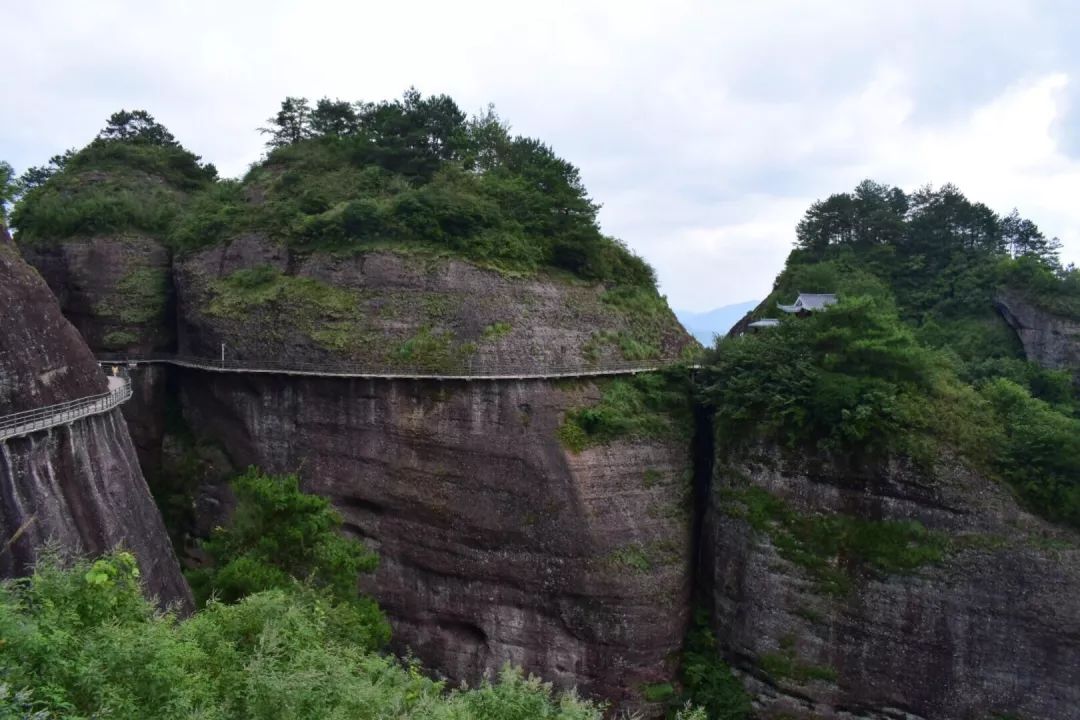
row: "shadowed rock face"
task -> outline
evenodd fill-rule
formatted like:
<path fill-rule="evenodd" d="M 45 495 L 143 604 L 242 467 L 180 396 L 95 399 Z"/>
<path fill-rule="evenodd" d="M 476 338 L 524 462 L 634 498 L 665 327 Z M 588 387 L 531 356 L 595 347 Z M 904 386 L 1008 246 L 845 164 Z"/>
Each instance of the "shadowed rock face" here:
<path fill-rule="evenodd" d="M 1046 368 L 1080 370 L 1080 320 L 1053 314 L 1040 308 L 1015 291 L 1001 291 L 994 300 L 999 311 L 1021 340 L 1027 359 Z"/>
<path fill-rule="evenodd" d="M 175 603 L 189 609 L 192 597 L 177 563 L 157 509 L 143 480 L 133 446 L 118 410 L 58 427 L 0 443 L 0 536 L 6 541 L 23 529 L 7 551 L 0 555 L 0 575 L 9 576 L 25 573 L 46 541 L 64 549 L 95 554 L 123 545 L 137 556 L 147 588 L 164 604 Z M 106 379 L 77 331 L 64 319 L 53 295 L 37 273 L 21 260 L 5 231 L 0 238 L 0 415 L 98 394 L 106 390 Z"/>
<path fill-rule="evenodd" d="M 22 248 L 24 256 L 41 274 L 59 301 L 64 315 L 76 328 L 94 353 L 138 353 L 173 350 L 175 340 L 170 252 L 157 240 L 139 236 L 99 236 L 91 238 L 71 239 Z M 161 447 L 163 443 L 167 368 L 157 367 L 135 375 L 134 398 L 122 407 L 144 474 L 153 482 L 161 468 Z"/>
<path fill-rule="evenodd" d="M 94 352 L 150 351 L 171 349 L 174 340 L 170 315 L 172 297 L 170 253 L 159 241 L 137 236 L 99 237 L 66 240 L 47 245 L 34 245 L 23 248 L 25 259 L 39 271 L 58 299 L 64 315 L 77 329 Z"/>
<path fill-rule="evenodd" d="M 253 463 L 273 472 L 299 472 L 307 490 L 329 497 L 345 517 L 347 529 L 379 551 L 380 568 L 363 582 L 392 618 L 396 650 L 412 649 L 426 664 L 452 678 L 474 680 L 510 661 L 561 685 L 614 700 L 624 708 L 640 707 L 639 685 L 670 679 L 687 620 L 691 566 L 690 456 L 682 442 L 618 442 L 575 455 L 563 449 L 556 435 L 563 411 L 598 398 L 595 385 L 561 386 L 539 381 L 458 383 L 326 380 L 220 375 L 190 371 L 182 379 L 184 407 L 193 424 L 220 440 L 239 464 Z"/>
<path fill-rule="evenodd" d="M 796 468 L 767 451 L 752 461 L 736 462 L 716 474 L 704 525 L 701 579 L 709 591 L 720 648 L 740 671 L 767 717 L 785 713 L 798 718 L 932 718 L 936 720 L 1011 717 L 1068 720 L 1080 705 L 1080 546 L 1077 534 L 1051 526 L 1019 509 L 1007 490 L 959 466 L 941 466 L 933 477 L 903 465 L 857 471 L 799 461 Z M 840 557 L 838 563 L 853 579 L 850 592 L 828 594 L 805 566 L 782 555 L 771 533 L 755 531 L 731 503 L 730 490 L 748 486 L 768 491 L 802 516 L 844 513 L 872 520 L 916 520 L 947 538 L 948 549 L 941 563 L 928 563 L 907 574 L 872 572 Z"/>

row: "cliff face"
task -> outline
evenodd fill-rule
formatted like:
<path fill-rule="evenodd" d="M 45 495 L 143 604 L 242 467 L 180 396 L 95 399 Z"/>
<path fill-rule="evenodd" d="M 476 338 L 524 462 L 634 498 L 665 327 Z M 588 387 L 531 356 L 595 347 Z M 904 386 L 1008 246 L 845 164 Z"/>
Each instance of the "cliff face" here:
<path fill-rule="evenodd" d="M 692 340 L 660 299 L 643 306 L 596 285 L 564 277 L 514 277 L 459 260 L 382 251 L 352 254 L 300 253 L 256 235 L 247 235 L 182 260 L 176 268 L 181 353 L 216 358 L 224 341 L 228 358 L 271 359 L 294 363 L 349 362 L 388 368 L 422 365 L 437 369 L 503 367 L 538 369 L 619 360 L 677 356 Z"/>
<path fill-rule="evenodd" d="M 641 685 L 670 680 L 687 618 L 691 568 L 690 439 L 620 441 L 574 454 L 563 447 L 558 430 L 566 412 L 599 401 L 602 389 L 595 384 L 561 385 L 543 381 L 504 382 L 370 381 L 186 372 L 178 377 L 185 417 L 192 427 L 223 445 L 235 465 L 255 464 L 270 472 L 299 472 L 307 490 L 330 497 L 345 517 L 349 531 L 369 542 L 380 554 L 380 568 L 366 585 L 392 619 L 396 648 L 413 650 L 428 666 L 452 678 L 474 681 L 510 661 L 559 684 L 641 708 Z M 180 353 L 215 358 L 225 342 L 227 359 L 278 360 L 292 364 L 358 363 L 367 367 L 444 369 L 507 368 L 530 371 L 626 359 L 625 348 L 651 355 L 676 355 L 691 340 L 667 311 L 630 313 L 600 287 L 566 279 L 509 276 L 459 260 L 382 251 L 351 255 L 300 254 L 253 234 L 184 259 L 176 268 Z"/>
<path fill-rule="evenodd" d="M 1047 368 L 1080 370 L 1080 320 L 1053 314 L 1037 306 L 1017 291 L 1004 290 L 998 293 L 995 299 L 996 307 L 1021 340 L 1027 359 Z"/>
<path fill-rule="evenodd" d="M 172 302 L 170 253 L 159 241 L 143 236 L 99 236 L 25 246 L 22 250 L 26 260 L 37 269 L 56 295 L 65 316 L 77 329 L 94 352 L 125 351 L 145 352 L 170 349 L 173 343 L 172 324 L 169 314 Z"/>
<path fill-rule="evenodd" d="M 68 239 L 23 247 L 25 259 L 39 271 L 58 300 L 65 317 L 74 325 L 94 353 L 142 353 L 175 349 L 171 254 L 158 240 L 138 235 Z M 144 472 L 153 481 L 161 469 L 161 449 L 164 433 L 166 368 L 156 367 L 139 372 L 133 379 L 138 384 L 133 399 L 122 408 Z"/>
<path fill-rule="evenodd" d="M 425 663 L 451 677 L 474 681 L 509 660 L 552 681 L 635 707 L 641 684 L 670 679 L 686 621 L 691 567 L 689 448 L 676 441 L 622 441 L 572 454 L 561 446 L 557 431 L 564 411 L 597 400 L 596 385 L 560 386 L 545 382 L 434 382 L 317 380 L 193 373 L 182 380 L 184 406 L 193 425 L 219 439 L 239 464 L 253 463 L 273 472 L 299 472 L 308 490 L 329 497 L 345 517 L 348 530 L 370 543 L 380 554 L 380 567 L 367 586 L 392 619 L 397 649 L 412 649 Z"/>
<path fill-rule="evenodd" d="M 739 669 L 765 717 L 864 718 L 931 718 L 942 720 L 993 717 L 1016 717 L 1067 720 L 1080 704 L 1080 544 L 1074 533 L 1054 528 L 1019 509 L 1007 490 L 957 465 L 942 465 L 932 474 L 901 464 L 858 470 L 807 461 L 789 462 L 766 450 L 753 458 L 731 462 L 717 470 L 706 512 L 702 542 L 702 583 L 707 587 L 721 652 Z"/>
<path fill-rule="evenodd" d="M 9 439 L 0 445 L 0 532 L 5 540 L 16 537 L 6 552 L 0 554 L 0 571 L 5 577 L 25 573 L 44 543 L 52 542 L 64 549 L 95 554 L 123 545 L 137 556 L 148 589 L 164 603 L 178 603 L 184 609 L 191 605 L 190 591 L 182 576 L 157 509 L 143 480 L 133 447 L 119 412 L 115 410 L 21 438 Z M 0 239 L 0 393 L 0 414 L 29 409 L 101 393 L 106 389 L 105 377 L 76 330 L 64 319 L 50 290 L 36 273 L 22 261 L 5 231 Z"/>

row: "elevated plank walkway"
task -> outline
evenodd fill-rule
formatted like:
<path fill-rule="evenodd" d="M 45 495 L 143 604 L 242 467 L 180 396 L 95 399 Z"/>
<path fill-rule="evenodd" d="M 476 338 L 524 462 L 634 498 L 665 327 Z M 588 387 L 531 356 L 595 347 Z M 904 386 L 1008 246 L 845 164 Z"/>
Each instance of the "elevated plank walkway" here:
<path fill-rule="evenodd" d="M 410 366 L 403 364 L 392 369 L 356 364 L 317 364 L 286 362 L 267 360 L 223 360 L 211 358 L 156 353 L 139 355 L 121 354 L 100 354 L 98 359 L 102 364 L 136 366 L 144 364 L 164 364 L 215 372 L 279 374 L 301 376 L 372 379 L 464 381 L 549 380 L 589 377 L 631 375 L 657 371 L 678 364 L 676 359 L 648 361 L 613 361 L 587 365 L 552 366 L 539 369 L 508 364 L 476 365 L 466 364 L 460 368 L 448 369 L 420 365 Z"/>
<path fill-rule="evenodd" d="M 132 397 L 132 390 L 130 382 L 126 377 L 108 376 L 109 390 L 104 393 L 57 404 L 15 413 L 0 417 L 0 441 L 67 424 L 89 416 L 105 413 L 115 408 Z"/>
<path fill-rule="evenodd" d="M 154 354 L 138 355 L 100 355 L 98 359 L 102 365 L 134 367 L 145 364 L 166 364 L 211 372 L 275 374 L 318 377 L 403 380 L 472 381 L 552 380 L 591 377 L 632 375 L 660 370 L 679 364 L 675 359 L 651 361 L 611 361 L 593 365 L 555 366 L 541 369 L 499 365 L 472 366 L 468 364 L 463 368 L 448 370 L 421 366 L 401 367 L 392 370 L 359 365 L 321 365 L 273 361 L 227 360 L 171 354 Z M 131 383 L 126 377 L 108 376 L 109 390 L 105 393 L 0 417 L 0 441 L 67 424 L 82 418 L 110 411 L 132 397 Z"/>

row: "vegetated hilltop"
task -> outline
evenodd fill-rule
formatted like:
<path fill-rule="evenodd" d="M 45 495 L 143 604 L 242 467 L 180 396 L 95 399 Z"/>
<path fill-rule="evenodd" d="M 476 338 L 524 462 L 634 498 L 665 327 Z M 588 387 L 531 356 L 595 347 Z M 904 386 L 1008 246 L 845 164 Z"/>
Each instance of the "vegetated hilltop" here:
<path fill-rule="evenodd" d="M 1070 372 L 1037 365 L 999 310 L 1003 293 L 1022 300 L 1040 322 L 1075 322 L 1080 277 L 1058 263 L 1055 243 L 1015 213 L 1003 218 L 949 186 L 911 193 L 865 181 L 854 191 L 812 205 L 798 229 L 798 241 L 771 295 L 752 315 L 781 317 L 780 326 L 722 340 L 708 352 L 700 396 L 713 410 L 718 452 L 704 516 L 700 576 L 721 656 L 743 671 L 747 689 L 773 713 L 833 717 L 840 708 L 858 707 L 867 717 L 889 717 L 891 707 L 924 718 L 1007 717 L 1069 718 L 1075 711 L 1080 632 L 1080 420 Z M 774 303 L 791 303 L 798 292 L 837 292 L 840 303 L 808 317 L 785 316 Z"/>
<path fill-rule="evenodd" d="M 54 156 L 47 165 L 28 169 L 18 181 L 20 197 L 11 216 L 23 254 L 42 274 L 59 299 L 66 317 L 78 328 L 94 351 L 133 349 L 143 351 L 174 348 L 171 268 L 167 237 L 193 192 L 213 184 L 217 170 L 180 146 L 169 132 L 144 111 L 113 113 L 99 136 L 83 149 Z"/>
<path fill-rule="evenodd" d="M 812 206 L 799 226 L 797 243 L 771 295 L 753 315 L 777 317 L 776 301 L 792 302 L 797 292 L 838 292 L 841 305 L 814 318 L 789 320 L 774 331 L 719 344 L 712 356 L 718 417 L 728 437 L 763 430 L 784 445 L 869 454 L 896 451 L 932 454 L 947 446 L 1010 480 L 1029 508 L 1080 528 L 1080 410 L 1069 369 L 1047 369 L 1026 358 L 1024 347 L 997 307 L 1004 292 L 1062 320 L 1080 320 L 1080 271 L 1059 265 L 1056 239 L 1047 239 L 1035 224 L 1013 213 L 1003 218 L 950 186 L 911 193 L 866 181 L 852 193 L 833 196 Z"/>
<path fill-rule="evenodd" d="M 330 499 L 343 515 L 346 531 L 371 541 L 382 561 L 367 585 L 395 625 L 394 650 L 409 651 L 452 679 L 474 681 L 510 661 L 559 685 L 609 700 L 621 710 L 657 709 L 644 687 L 671 681 L 689 610 L 692 509 L 691 408 L 685 373 L 593 380 L 478 382 L 326 379 L 139 366 L 135 400 L 126 407 L 142 460 L 161 468 L 155 488 L 175 536 L 190 545 L 202 529 L 224 523 L 229 501 L 222 474 L 252 464 L 273 473 L 301 472 L 305 490 Z M 373 105 L 288 99 L 269 126 L 270 152 L 240 181 L 217 181 L 184 197 L 166 233 L 149 239 L 167 260 L 170 294 L 164 322 L 178 352 L 217 358 L 224 343 L 228 359 L 334 366 L 352 362 L 370 371 L 505 369 L 532 373 L 677 358 L 692 342 L 657 292 L 650 267 L 601 231 L 576 169 L 538 141 L 514 137 L 491 112 L 469 120 L 445 97 L 424 98 L 411 90 L 403 99 Z M 41 241 L 37 247 L 132 249 L 131 235 Z M 59 296 L 73 290 L 72 273 L 49 273 L 49 253 L 36 255 Z M 124 276 L 103 289 L 98 303 L 124 302 Z M 95 350 L 143 350 L 150 344 L 113 337 Z M 66 251 L 83 274 L 89 278 L 101 259 Z M 86 303 L 102 329 L 110 320 Z"/>
<path fill-rule="evenodd" d="M 577 169 L 537 140 L 513 135 L 492 109 L 468 119 L 447 95 L 425 97 L 411 89 L 399 100 L 365 104 L 323 99 L 312 109 L 304 99 L 288 98 L 267 129 L 269 153 L 240 180 L 214 180 L 213 166 L 203 166 L 146 113 L 117 114 L 94 144 L 24 175 L 26 191 L 13 216 L 21 242 L 39 249 L 31 257 L 60 296 L 89 300 L 65 305 L 72 315 L 93 316 L 80 325 L 96 350 L 168 347 L 178 327 L 182 352 L 216 355 L 221 341 L 232 347 L 234 356 L 432 366 L 562 364 L 675 357 L 691 342 L 656 291 L 653 270 L 618 241 L 603 235 Z M 161 245 L 175 256 L 175 282 L 163 283 Z M 173 321 L 167 315 L 174 289 L 185 312 Z M 156 337 L 144 338 L 144 324 L 164 325 Z M 104 279 L 83 271 L 89 266 L 105 266 Z M 135 240 L 153 238 L 148 248 Z"/>

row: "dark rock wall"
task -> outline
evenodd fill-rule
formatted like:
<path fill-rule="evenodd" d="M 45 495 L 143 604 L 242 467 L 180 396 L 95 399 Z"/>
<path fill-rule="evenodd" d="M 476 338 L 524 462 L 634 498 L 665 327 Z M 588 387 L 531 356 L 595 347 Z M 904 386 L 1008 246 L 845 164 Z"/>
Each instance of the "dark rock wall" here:
<path fill-rule="evenodd" d="M 5 543 L 15 537 L 7 551 L 0 554 L 0 575 L 9 576 L 25 573 L 46 541 L 68 551 L 98 553 L 123 545 L 137 556 L 148 589 L 164 603 L 178 603 L 183 610 L 190 607 L 191 595 L 172 550 L 159 513 L 143 479 L 131 441 L 118 409 L 62 426 L 0 443 L 0 535 Z M 0 414 L 35 408 L 105 392 L 106 380 L 89 349 L 63 315 L 43 279 L 22 260 L 4 232 L 0 240 Z"/>
<path fill-rule="evenodd" d="M 556 434 L 564 410 L 597 400 L 598 389 L 590 384 L 560 387 L 546 382 L 430 382 L 319 380 L 190 372 L 182 381 L 185 411 L 194 426 L 220 440 L 238 465 L 256 464 L 272 472 L 299 472 L 307 490 L 329 497 L 345 516 L 349 531 L 366 540 L 380 554 L 380 568 L 365 584 L 392 618 L 397 650 L 411 649 L 428 665 L 455 679 L 474 680 L 510 661 L 555 682 L 637 708 L 640 684 L 670 680 L 687 619 L 690 586 L 691 522 L 690 442 L 626 441 L 573 454 L 562 448 Z"/>
<path fill-rule="evenodd" d="M 764 717 L 829 718 L 932 718 L 936 720 L 1012 717 L 1064 720 L 1075 718 L 1080 702 L 1080 537 L 1048 525 L 1019 509 L 1007 490 L 957 465 L 939 468 L 934 477 L 902 465 L 860 471 L 781 460 L 775 453 L 764 453 L 752 461 L 737 462 L 717 472 L 705 521 L 702 572 L 722 653 L 741 671 Z M 950 538 L 944 562 L 926 564 L 910 574 L 886 574 L 852 566 L 853 589 L 845 594 L 827 594 L 804 567 L 781 556 L 768 532 L 757 532 L 732 509 L 726 491 L 748 485 L 779 496 L 801 515 L 846 513 L 870 520 L 916 520 Z M 804 671 L 775 672 L 777 657 Z"/>
<path fill-rule="evenodd" d="M 137 557 L 146 588 L 162 605 L 177 604 L 182 611 L 191 609 L 191 593 L 183 577 L 159 513 L 140 472 L 137 458 L 120 413 L 115 410 L 102 415 L 92 416 L 68 425 L 0 443 L 0 531 L 7 540 L 20 528 L 25 528 L 6 553 L 0 554 L 0 575 L 7 577 L 25 574 L 44 545 L 51 543 L 66 551 L 97 555 L 115 548 L 126 548 Z"/>
<path fill-rule="evenodd" d="M 138 236 L 99 236 L 90 238 L 66 240 L 49 245 L 32 245 L 22 248 L 26 261 L 37 268 L 57 297 L 65 316 L 78 330 L 94 352 L 146 352 L 172 349 L 174 342 L 172 308 L 171 256 L 167 248 L 155 239 Z"/>

